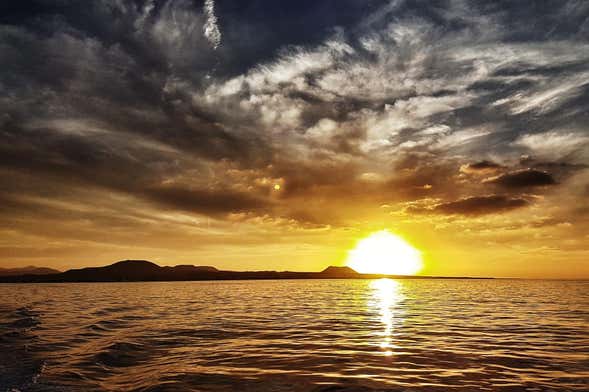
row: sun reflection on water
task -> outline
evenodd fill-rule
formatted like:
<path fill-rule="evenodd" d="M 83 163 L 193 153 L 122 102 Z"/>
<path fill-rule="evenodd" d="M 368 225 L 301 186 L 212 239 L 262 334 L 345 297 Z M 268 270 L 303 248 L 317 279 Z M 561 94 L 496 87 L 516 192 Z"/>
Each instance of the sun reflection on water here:
<path fill-rule="evenodd" d="M 400 304 L 404 297 L 401 291 L 401 282 L 385 278 L 370 282 L 370 287 L 372 290 L 372 296 L 369 302 L 370 306 L 378 309 L 380 316 L 380 320 L 384 326 L 384 331 L 379 334 L 381 340 L 380 344 L 380 348 L 385 356 L 391 356 L 395 347 L 393 340 L 395 327 L 403 323 L 402 311 Z"/>

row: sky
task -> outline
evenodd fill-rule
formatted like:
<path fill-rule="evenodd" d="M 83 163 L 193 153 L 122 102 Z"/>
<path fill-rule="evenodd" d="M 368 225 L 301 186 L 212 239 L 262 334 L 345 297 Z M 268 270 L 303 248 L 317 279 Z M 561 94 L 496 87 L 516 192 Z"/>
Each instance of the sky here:
<path fill-rule="evenodd" d="M 41 0 L 33 1 L 3 1 L 0 7 L 0 267 L 35 265 L 61 269 L 109 264 L 120 259 L 148 259 L 162 265 L 213 265 L 223 269 L 319 271 L 329 265 L 343 265 L 349 252 L 361 238 L 384 229 L 400 236 L 422 252 L 425 264 L 422 274 L 545 278 L 589 278 L 589 2 L 582 0 L 535 1 L 233 0 L 99 0 L 93 1 Z"/>

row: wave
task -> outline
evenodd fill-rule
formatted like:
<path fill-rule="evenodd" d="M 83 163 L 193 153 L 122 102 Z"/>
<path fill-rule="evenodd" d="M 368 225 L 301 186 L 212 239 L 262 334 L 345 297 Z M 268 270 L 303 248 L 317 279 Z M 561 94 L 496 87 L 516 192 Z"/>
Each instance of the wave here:
<path fill-rule="evenodd" d="M 74 391 L 310 391 L 314 392 L 381 391 L 589 391 L 589 282 L 521 281 L 465 282 L 406 281 L 373 284 L 369 281 L 250 281 L 246 282 L 195 282 L 123 284 L 0 285 L 0 392 Z M 512 292 L 526 293 L 513 302 Z"/>

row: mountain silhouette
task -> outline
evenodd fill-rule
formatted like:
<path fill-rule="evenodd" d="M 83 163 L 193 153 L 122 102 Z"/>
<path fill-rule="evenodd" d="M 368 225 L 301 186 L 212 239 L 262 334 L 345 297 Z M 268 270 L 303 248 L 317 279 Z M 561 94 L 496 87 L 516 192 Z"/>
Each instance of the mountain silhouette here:
<path fill-rule="evenodd" d="M 209 274 L 214 273 L 219 271 L 214 267 L 208 266 L 203 266 L 181 265 L 173 267 L 166 266 L 162 267 L 152 262 L 145 260 L 126 260 L 102 267 L 91 267 L 69 270 L 56 276 L 50 277 L 65 281 L 148 281 L 171 280 L 192 280 L 196 279 L 200 276 L 205 277 Z"/>
<path fill-rule="evenodd" d="M 0 268 L 0 276 L 13 276 L 30 274 L 33 275 L 38 275 L 57 274 L 61 272 L 51 268 L 44 267 L 28 266 L 27 267 L 15 268 Z"/>
<path fill-rule="evenodd" d="M 0 276 L 0 282 L 10 283 L 25 282 L 119 282 L 142 281 L 181 281 L 204 280 L 247 280 L 258 279 L 262 280 L 273 279 L 376 279 L 385 277 L 394 278 L 409 278 L 413 279 L 440 278 L 455 279 L 460 277 L 401 276 L 397 275 L 363 274 L 359 273 L 349 267 L 330 266 L 320 272 L 263 271 L 223 271 L 211 266 L 180 265 L 176 266 L 160 266 L 150 261 L 144 260 L 126 260 L 102 267 L 89 267 L 41 275 L 23 274 L 8 276 Z"/>

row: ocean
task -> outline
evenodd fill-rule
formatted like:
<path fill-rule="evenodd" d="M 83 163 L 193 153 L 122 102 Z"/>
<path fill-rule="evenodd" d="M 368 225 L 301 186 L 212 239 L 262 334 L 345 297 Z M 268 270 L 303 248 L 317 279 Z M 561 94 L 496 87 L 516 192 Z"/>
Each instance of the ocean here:
<path fill-rule="evenodd" d="M 589 391 L 589 281 L 495 280 L 291 280 L 123 283 L 0 284 L 0 391 L 441 391 Z"/>

